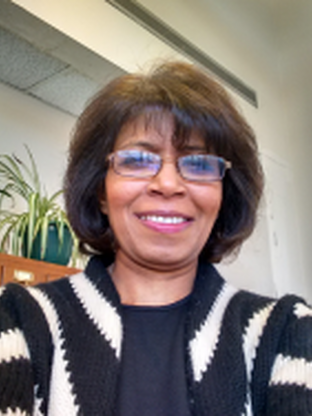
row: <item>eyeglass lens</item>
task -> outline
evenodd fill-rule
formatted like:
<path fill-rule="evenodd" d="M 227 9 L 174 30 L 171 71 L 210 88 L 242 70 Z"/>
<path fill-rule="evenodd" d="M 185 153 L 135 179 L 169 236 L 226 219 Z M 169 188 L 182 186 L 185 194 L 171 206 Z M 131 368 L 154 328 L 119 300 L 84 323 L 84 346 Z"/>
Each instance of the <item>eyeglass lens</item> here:
<path fill-rule="evenodd" d="M 178 164 L 180 171 L 181 175 L 185 178 L 189 180 L 200 181 L 212 181 L 222 179 L 224 174 L 225 164 L 223 159 L 212 155 L 187 155 L 189 156 L 182 157 L 178 159 Z"/>
<path fill-rule="evenodd" d="M 122 175 L 129 176 L 147 177 L 155 175 L 158 171 L 160 167 L 161 163 L 161 159 L 159 155 L 149 152 L 145 152 L 138 150 L 134 150 L 127 150 L 117 151 L 114 155 L 114 166 L 116 171 Z"/>
<path fill-rule="evenodd" d="M 162 164 L 162 159 L 158 154 L 134 149 L 130 149 L 128 150 L 121 150 L 114 153 L 112 158 L 115 171 L 120 175 L 134 177 L 152 177 L 158 173 Z M 199 181 L 205 181 L 207 182 L 222 179 L 226 168 L 224 159 L 213 155 L 194 154 L 178 158 L 177 166 L 182 177 L 188 180 Z"/>

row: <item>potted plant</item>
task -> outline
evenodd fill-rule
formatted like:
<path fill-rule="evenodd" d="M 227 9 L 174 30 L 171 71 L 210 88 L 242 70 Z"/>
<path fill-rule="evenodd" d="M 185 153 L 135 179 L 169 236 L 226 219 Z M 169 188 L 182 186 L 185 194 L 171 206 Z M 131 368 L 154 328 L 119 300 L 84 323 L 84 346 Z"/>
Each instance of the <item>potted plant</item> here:
<path fill-rule="evenodd" d="M 70 226 L 65 212 L 57 202 L 63 191 L 59 190 L 49 197 L 42 186 L 34 158 L 29 148 L 25 146 L 29 161 L 29 166 L 15 155 L 0 154 L 0 251 L 61 264 L 68 264 L 70 257 L 75 262 L 77 251 L 77 240 Z M 22 203 L 25 208 L 17 212 L 16 203 Z"/>

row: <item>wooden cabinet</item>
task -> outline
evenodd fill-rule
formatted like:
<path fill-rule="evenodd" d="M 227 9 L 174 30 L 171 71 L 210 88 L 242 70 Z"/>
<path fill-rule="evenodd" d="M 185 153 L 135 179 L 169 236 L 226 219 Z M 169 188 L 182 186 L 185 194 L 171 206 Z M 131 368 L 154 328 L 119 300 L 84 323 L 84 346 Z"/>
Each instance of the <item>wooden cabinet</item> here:
<path fill-rule="evenodd" d="M 46 282 L 79 272 L 79 269 L 35 260 L 0 253 L 0 285 L 3 285 L 7 283 L 12 282 L 28 285 L 33 285 L 39 283 Z"/>

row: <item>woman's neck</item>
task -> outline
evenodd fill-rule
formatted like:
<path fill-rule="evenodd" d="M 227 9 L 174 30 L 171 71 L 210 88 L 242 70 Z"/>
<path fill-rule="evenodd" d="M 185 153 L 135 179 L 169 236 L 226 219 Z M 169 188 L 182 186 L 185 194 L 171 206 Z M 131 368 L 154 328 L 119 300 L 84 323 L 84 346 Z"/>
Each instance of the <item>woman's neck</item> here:
<path fill-rule="evenodd" d="M 115 262 L 108 270 L 112 278 L 123 304 L 132 305 L 139 305 L 160 306 L 170 304 L 182 299 L 191 293 L 196 275 L 197 265 L 197 261 L 180 267 L 171 267 L 168 269 L 147 267 L 136 263 L 122 255 L 117 254 Z"/>

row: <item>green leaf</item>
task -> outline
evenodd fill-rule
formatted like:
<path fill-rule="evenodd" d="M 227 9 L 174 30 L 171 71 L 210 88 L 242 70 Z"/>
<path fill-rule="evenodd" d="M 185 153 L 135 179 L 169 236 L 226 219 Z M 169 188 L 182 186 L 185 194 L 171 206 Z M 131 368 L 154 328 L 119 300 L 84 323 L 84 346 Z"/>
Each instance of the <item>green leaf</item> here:
<path fill-rule="evenodd" d="M 14 185 L 15 191 L 22 197 L 27 200 L 30 192 L 33 191 L 32 186 L 25 182 L 23 173 L 21 170 L 20 165 L 12 156 L 6 155 L 0 155 L 0 177 L 8 184 Z"/>
<path fill-rule="evenodd" d="M 40 196 L 41 194 L 41 187 L 40 180 L 36 164 L 33 156 L 28 146 L 26 145 L 25 145 L 31 164 L 31 169 L 27 169 L 29 168 L 23 163 L 24 170 L 29 172 L 29 176 L 32 180 L 36 191 Z"/>
<path fill-rule="evenodd" d="M 28 205 L 29 209 L 28 213 L 28 217 L 27 238 L 27 257 L 30 257 L 32 249 L 33 241 L 36 235 L 34 231 L 35 231 L 36 219 L 36 214 L 38 201 L 38 197 L 39 197 L 38 193 L 32 193 L 29 198 Z"/>
<path fill-rule="evenodd" d="M 46 216 L 42 218 L 41 229 L 40 228 L 41 236 L 41 251 L 40 255 L 41 259 L 43 259 L 45 255 L 47 247 L 48 230 L 49 224 L 49 218 Z"/>

